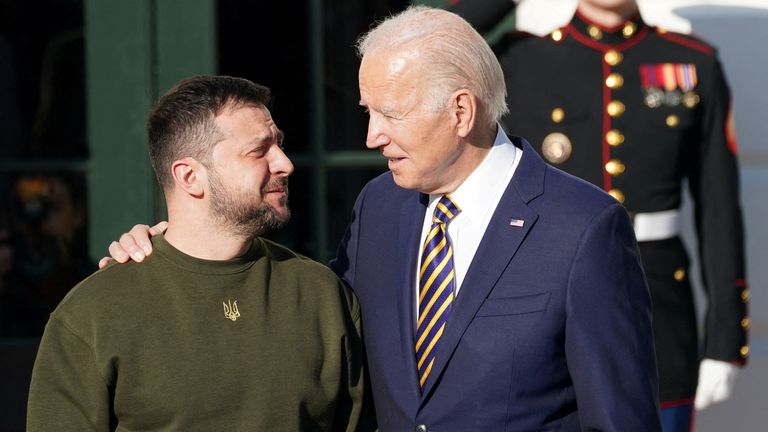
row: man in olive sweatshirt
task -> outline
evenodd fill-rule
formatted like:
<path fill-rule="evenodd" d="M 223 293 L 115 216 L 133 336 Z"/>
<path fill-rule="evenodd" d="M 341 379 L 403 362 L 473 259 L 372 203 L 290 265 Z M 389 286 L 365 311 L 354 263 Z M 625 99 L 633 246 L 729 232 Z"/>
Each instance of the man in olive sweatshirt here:
<path fill-rule="evenodd" d="M 71 291 L 50 317 L 35 363 L 28 404 L 27 431 L 137 431 L 256 430 L 283 431 L 349 431 L 369 428 L 363 405 L 364 381 L 358 301 L 329 269 L 259 236 L 269 230 L 282 227 L 288 220 L 288 177 L 294 168 L 282 149 L 282 135 L 268 111 L 269 90 L 244 79 L 220 76 L 197 76 L 181 81 L 159 100 L 148 118 L 150 160 L 165 194 L 169 220 L 166 233 L 153 238 L 155 253 L 142 264 L 112 265 L 90 276 Z"/>

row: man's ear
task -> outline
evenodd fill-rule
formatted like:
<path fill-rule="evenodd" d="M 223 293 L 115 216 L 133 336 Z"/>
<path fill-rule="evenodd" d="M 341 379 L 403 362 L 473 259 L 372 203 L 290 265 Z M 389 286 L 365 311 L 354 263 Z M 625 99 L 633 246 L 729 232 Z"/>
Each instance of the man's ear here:
<path fill-rule="evenodd" d="M 173 162 L 171 166 L 171 170 L 174 181 L 177 187 L 182 191 L 196 198 L 202 198 L 204 194 L 205 188 L 203 183 L 207 180 L 207 170 L 202 164 L 193 158 L 188 157 Z"/>
<path fill-rule="evenodd" d="M 460 137 L 465 138 L 471 133 L 477 120 L 478 112 L 478 102 L 476 96 L 468 89 L 461 89 L 454 92 L 451 98 L 451 111 L 456 123 L 456 132 Z"/>

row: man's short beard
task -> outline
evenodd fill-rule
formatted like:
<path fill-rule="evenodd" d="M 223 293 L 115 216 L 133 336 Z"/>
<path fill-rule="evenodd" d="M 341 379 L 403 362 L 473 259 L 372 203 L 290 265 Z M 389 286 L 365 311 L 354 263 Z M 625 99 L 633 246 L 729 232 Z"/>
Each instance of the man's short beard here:
<path fill-rule="evenodd" d="M 285 189 L 285 195 L 280 200 L 279 204 L 286 207 L 286 215 L 282 216 L 269 204 L 263 201 L 257 205 L 253 205 L 247 194 L 230 191 L 223 185 L 217 172 L 211 168 L 209 175 L 211 214 L 215 222 L 235 236 L 253 238 L 283 227 L 287 224 L 290 218 L 290 211 L 287 206 L 288 196 L 288 181 L 286 177 L 269 183 L 264 189 L 269 190 L 279 185 Z"/>

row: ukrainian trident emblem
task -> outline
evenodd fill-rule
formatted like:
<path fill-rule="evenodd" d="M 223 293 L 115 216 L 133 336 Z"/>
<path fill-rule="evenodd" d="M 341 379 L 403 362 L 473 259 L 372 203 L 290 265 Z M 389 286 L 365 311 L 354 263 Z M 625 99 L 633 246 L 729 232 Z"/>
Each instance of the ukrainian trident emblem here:
<path fill-rule="evenodd" d="M 239 316 L 240 318 L 240 313 L 237 306 L 237 301 L 232 302 L 230 299 L 228 302 L 223 302 L 224 314 L 226 318 L 232 321 L 236 321 Z"/>

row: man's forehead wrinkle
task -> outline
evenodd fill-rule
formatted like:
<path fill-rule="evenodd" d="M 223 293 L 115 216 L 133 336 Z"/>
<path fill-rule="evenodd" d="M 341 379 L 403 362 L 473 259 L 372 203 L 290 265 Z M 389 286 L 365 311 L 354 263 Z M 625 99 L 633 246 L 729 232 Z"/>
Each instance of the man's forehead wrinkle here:
<path fill-rule="evenodd" d="M 275 141 L 279 141 L 282 139 L 283 135 L 281 131 L 275 128 L 270 127 L 268 130 L 259 132 L 255 134 L 252 140 L 254 142 L 260 143 L 264 142 Z"/>

